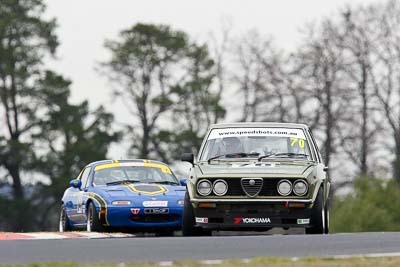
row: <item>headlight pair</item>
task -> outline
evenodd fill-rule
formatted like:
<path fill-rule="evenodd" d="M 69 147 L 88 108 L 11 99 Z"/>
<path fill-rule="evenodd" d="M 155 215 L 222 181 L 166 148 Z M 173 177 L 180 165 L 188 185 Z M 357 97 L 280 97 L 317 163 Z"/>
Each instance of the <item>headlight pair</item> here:
<path fill-rule="evenodd" d="M 202 179 L 204 180 L 200 180 L 197 184 L 197 192 L 202 196 L 207 196 L 211 194 L 211 192 L 218 196 L 222 196 L 226 194 L 228 190 L 228 185 L 226 181 L 221 179 L 214 181 L 214 183 L 206 179 Z"/>
<path fill-rule="evenodd" d="M 291 194 L 293 189 L 293 193 L 298 196 L 303 196 L 307 193 L 308 189 L 308 186 L 306 181 L 302 180 L 296 180 L 293 184 L 288 180 L 284 179 L 286 180 L 283 180 L 279 181 L 277 188 L 279 194 L 283 196 L 287 196 Z"/>

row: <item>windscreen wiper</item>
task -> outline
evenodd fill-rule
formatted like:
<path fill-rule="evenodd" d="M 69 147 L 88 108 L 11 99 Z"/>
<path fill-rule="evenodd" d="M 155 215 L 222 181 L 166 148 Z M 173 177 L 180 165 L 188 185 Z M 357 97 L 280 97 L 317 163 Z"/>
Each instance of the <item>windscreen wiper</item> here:
<path fill-rule="evenodd" d="M 153 184 L 159 184 L 174 185 L 179 185 L 179 183 L 170 181 L 161 181 L 157 182 L 150 182 L 151 184 L 155 183 Z"/>
<path fill-rule="evenodd" d="M 278 156 L 278 157 L 281 156 L 295 157 L 299 156 L 304 157 L 308 157 L 309 155 L 301 153 L 284 152 L 284 153 L 269 154 L 262 156 L 259 157 L 258 160 L 261 161 L 261 159 L 273 156 L 273 157 Z"/>
<path fill-rule="evenodd" d="M 293 157 L 297 156 L 308 157 L 309 155 L 302 153 L 297 153 L 287 152 L 285 153 L 278 153 L 273 155 L 276 156 L 286 156 Z"/>
<path fill-rule="evenodd" d="M 253 153 L 237 152 L 239 153 L 234 153 L 224 154 L 212 157 L 209 160 L 208 158 L 208 163 L 209 163 L 213 160 L 223 157 L 227 158 L 242 157 L 257 156 L 260 154 L 258 153 Z"/>
<path fill-rule="evenodd" d="M 114 185 L 126 183 L 138 183 L 141 181 L 137 180 L 125 179 L 126 180 L 122 180 L 110 182 L 106 183 L 106 185 Z"/>
<path fill-rule="evenodd" d="M 273 155 L 274 154 L 269 153 L 271 154 L 268 154 L 258 157 L 258 161 L 261 161 L 261 159 L 269 157 Z"/>

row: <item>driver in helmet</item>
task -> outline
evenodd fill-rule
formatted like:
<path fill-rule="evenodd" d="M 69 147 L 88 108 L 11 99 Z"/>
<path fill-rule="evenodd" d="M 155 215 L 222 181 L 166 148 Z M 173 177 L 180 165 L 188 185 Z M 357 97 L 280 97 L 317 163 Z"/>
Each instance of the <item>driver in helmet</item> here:
<path fill-rule="evenodd" d="M 244 152 L 242 144 L 239 138 L 235 137 L 226 137 L 222 139 L 223 145 L 224 143 L 225 152 L 226 154 L 239 153 Z"/>

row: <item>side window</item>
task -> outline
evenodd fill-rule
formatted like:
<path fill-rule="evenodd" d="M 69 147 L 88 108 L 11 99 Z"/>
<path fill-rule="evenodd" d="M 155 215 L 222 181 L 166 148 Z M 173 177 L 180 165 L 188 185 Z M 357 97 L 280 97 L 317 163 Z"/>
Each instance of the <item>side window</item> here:
<path fill-rule="evenodd" d="M 87 183 L 91 167 L 87 167 L 83 172 L 80 178 L 81 182 L 82 183 L 81 188 L 85 188 L 87 187 Z"/>

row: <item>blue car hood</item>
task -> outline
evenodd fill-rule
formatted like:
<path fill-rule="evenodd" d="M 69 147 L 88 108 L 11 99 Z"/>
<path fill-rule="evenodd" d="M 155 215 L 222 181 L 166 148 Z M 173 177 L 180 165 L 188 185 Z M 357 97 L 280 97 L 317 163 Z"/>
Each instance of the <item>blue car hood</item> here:
<path fill-rule="evenodd" d="M 178 186 L 155 184 L 138 183 L 136 184 L 113 185 L 105 186 L 97 186 L 96 188 L 106 193 L 109 197 L 113 198 L 130 197 L 162 197 L 160 196 L 168 197 L 172 197 L 183 198 L 183 197 L 187 189 L 183 186 Z"/>

